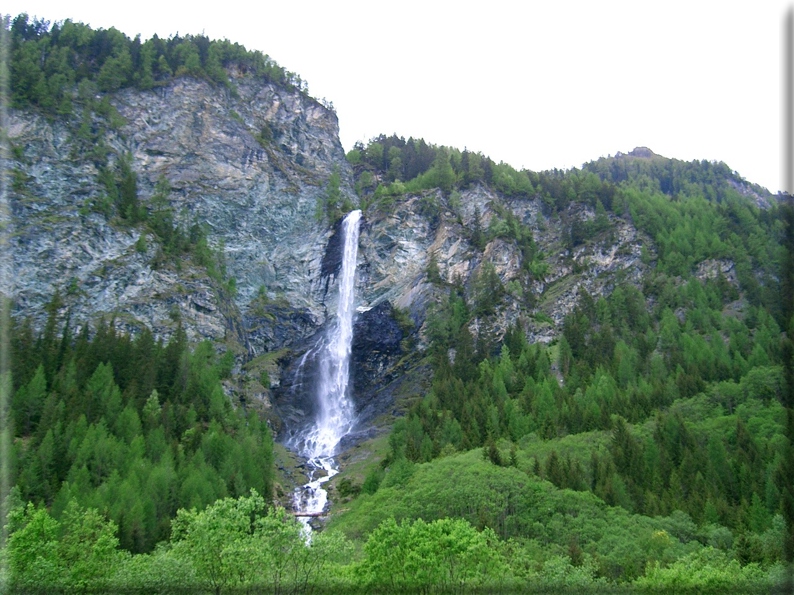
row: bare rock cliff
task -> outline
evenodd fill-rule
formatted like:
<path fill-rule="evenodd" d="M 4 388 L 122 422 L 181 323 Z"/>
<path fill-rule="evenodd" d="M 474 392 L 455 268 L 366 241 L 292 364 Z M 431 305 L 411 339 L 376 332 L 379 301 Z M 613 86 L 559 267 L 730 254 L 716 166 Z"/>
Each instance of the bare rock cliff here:
<path fill-rule="evenodd" d="M 267 294 L 302 310 L 315 325 L 325 318 L 318 272 L 329 232 L 314 219 L 315 206 L 334 167 L 342 171 L 344 192 L 351 193 L 335 114 L 303 94 L 242 77 L 235 81 L 234 92 L 189 77 L 152 91 L 124 90 L 110 99 L 125 123 L 102 137 L 110 151 L 110 161 L 130 153 L 142 204 L 146 207 L 161 176 L 171 185 L 170 205 L 184 226 L 197 222 L 208 227 L 210 244 L 222 251 L 229 276 L 235 278 L 237 290 L 232 303 L 221 306 L 216 284 L 199 268 L 182 261 L 178 266 L 152 267 L 157 240 L 142 226 L 128 227 L 86 208 L 104 194 L 95 162 L 80 158 L 73 124 L 19 111 L 11 111 L 10 139 L 17 158 L 13 165 L 18 181 L 11 195 L 14 223 L 13 256 L 16 282 L 12 290 L 19 314 L 40 315 L 42 305 L 59 289 L 77 321 L 110 314 L 131 329 L 142 323 L 167 337 L 179 317 L 193 338 L 222 339 L 229 328 L 229 311 L 246 307 L 262 286 Z"/>

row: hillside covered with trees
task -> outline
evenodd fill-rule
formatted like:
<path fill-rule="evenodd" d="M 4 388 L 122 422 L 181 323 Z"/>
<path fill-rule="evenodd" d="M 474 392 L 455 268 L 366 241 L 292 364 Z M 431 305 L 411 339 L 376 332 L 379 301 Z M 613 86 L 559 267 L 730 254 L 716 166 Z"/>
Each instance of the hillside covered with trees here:
<path fill-rule="evenodd" d="M 35 107 L 50 116 L 71 115 L 73 107 L 73 92 L 76 86 L 80 95 L 114 92 L 129 87 L 146 90 L 165 85 L 175 77 L 186 76 L 205 78 L 219 85 L 228 85 L 228 69 L 234 69 L 242 74 L 248 73 L 274 83 L 307 92 L 306 83 L 296 74 L 286 71 L 267 56 L 226 40 L 211 40 L 203 35 L 174 36 L 164 40 L 156 36 L 142 42 L 139 36 L 132 40 L 116 29 L 93 29 L 87 25 L 69 20 L 52 23 L 44 20 L 30 19 L 26 13 L 14 18 L 10 25 L 10 48 L 11 104 L 17 108 Z"/>

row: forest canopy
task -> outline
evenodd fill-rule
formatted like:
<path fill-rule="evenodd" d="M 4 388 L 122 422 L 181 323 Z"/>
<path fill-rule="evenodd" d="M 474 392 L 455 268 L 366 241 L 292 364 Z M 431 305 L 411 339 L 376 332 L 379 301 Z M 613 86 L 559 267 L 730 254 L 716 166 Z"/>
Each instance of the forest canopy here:
<path fill-rule="evenodd" d="M 156 35 L 143 42 L 139 35 L 131 39 L 117 29 L 93 29 L 85 24 L 68 20 L 52 23 L 22 14 L 11 20 L 10 69 L 12 106 L 17 108 L 34 107 L 49 115 L 68 115 L 72 113 L 75 90 L 81 95 L 112 92 L 129 87 L 146 90 L 167 84 L 176 77 L 187 75 L 204 79 L 221 86 L 231 86 L 228 70 L 233 69 L 243 74 L 249 74 L 275 84 L 308 93 L 308 86 L 297 74 L 287 71 L 266 55 L 226 40 L 211 40 L 205 35 L 175 35 L 165 40 Z"/>

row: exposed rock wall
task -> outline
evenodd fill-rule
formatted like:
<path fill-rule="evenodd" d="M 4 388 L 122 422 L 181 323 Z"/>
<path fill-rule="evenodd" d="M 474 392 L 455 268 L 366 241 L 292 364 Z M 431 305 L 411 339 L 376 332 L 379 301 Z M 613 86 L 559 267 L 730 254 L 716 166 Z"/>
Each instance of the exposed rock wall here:
<path fill-rule="evenodd" d="M 565 316 L 574 309 L 580 287 L 595 296 L 609 294 L 617 281 L 639 284 L 647 266 L 640 259 L 642 246 L 651 247 L 650 239 L 640 234 L 630 221 L 610 214 L 610 229 L 571 250 L 565 238 L 573 219 L 593 219 L 594 213 L 580 204 L 573 203 L 564 213 L 550 214 L 539 198 L 528 200 L 506 200 L 490 189 L 478 186 L 462 193 L 454 206 L 438 191 L 434 197 L 440 206 L 440 214 L 432 218 L 422 215 L 419 196 L 408 196 L 388 214 L 373 213 L 367 217 L 362 233 L 361 300 L 366 308 L 387 300 L 397 307 L 409 310 L 413 319 L 421 326 L 429 303 L 445 289 L 428 282 L 427 267 L 431 257 L 435 258 L 442 280 L 447 283 L 461 282 L 471 296 L 473 280 L 486 262 L 492 264 L 504 286 L 511 282 L 522 289 L 517 292 L 507 292 L 489 323 L 498 337 L 520 317 L 531 340 L 548 342 L 558 335 Z M 523 267 L 522 254 L 514 241 L 500 238 L 489 241 L 482 252 L 473 245 L 470 238 L 478 215 L 480 228 L 486 230 L 502 208 L 509 210 L 530 229 L 547 266 L 547 274 L 542 277 L 529 276 Z M 553 323 L 543 322 L 548 317 Z"/>
<path fill-rule="evenodd" d="M 350 194 L 349 178 L 335 115 L 311 98 L 245 77 L 235 80 L 235 92 L 189 78 L 179 78 L 164 88 L 144 92 L 128 89 L 110 98 L 126 123 L 103 138 L 115 155 L 130 153 L 143 205 L 152 196 L 157 179 L 164 177 L 172 187 L 169 201 L 184 225 L 194 221 L 208 225 L 210 242 L 224 251 L 229 273 L 237 282 L 236 308 L 245 308 L 262 285 L 271 298 L 278 296 L 310 315 L 316 324 L 325 319 L 318 273 L 328 233 L 314 218 L 316 204 L 334 168 L 340 168 L 344 192 Z M 16 282 L 12 292 L 21 314 L 41 312 L 41 305 L 60 287 L 76 321 L 83 321 L 98 313 L 117 314 L 131 327 L 143 323 L 166 337 L 179 314 L 192 338 L 222 339 L 228 326 L 217 304 L 218 291 L 199 267 L 153 269 L 154 237 L 146 237 L 150 249 L 141 251 L 140 229 L 127 228 L 85 208 L 105 192 L 97 180 L 98 169 L 90 160 L 76 158 L 75 126 L 12 109 L 10 116 L 10 141 L 25 153 L 13 166 L 27 178 L 24 186 L 10 193 L 14 219 L 13 256 Z"/>

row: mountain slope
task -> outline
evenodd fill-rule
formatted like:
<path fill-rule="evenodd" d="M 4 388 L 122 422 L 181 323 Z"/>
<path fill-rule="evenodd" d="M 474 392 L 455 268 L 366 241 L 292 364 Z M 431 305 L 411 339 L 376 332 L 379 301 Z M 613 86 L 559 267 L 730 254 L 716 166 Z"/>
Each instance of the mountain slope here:
<path fill-rule="evenodd" d="M 640 148 L 567 171 L 527 172 L 473 152 L 380 135 L 343 155 L 335 113 L 307 95 L 300 80 L 259 54 L 200 36 L 141 42 L 67 22 L 48 27 L 19 18 L 13 24 L 14 106 L 9 115 L 14 319 L 15 465 L 20 497 L 46 504 L 55 516 L 66 519 L 70 500 L 99 509 L 118 524 L 123 548 L 144 553 L 169 536 L 169 521 L 179 507 L 203 507 L 225 496 L 243 497 L 251 486 L 286 504 L 300 470 L 282 460 L 278 479 L 271 476 L 272 434 L 283 436 L 307 421 L 312 399 L 294 380 L 300 362 L 333 311 L 340 256 L 339 217 L 356 205 L 362 209 L 352 381 L 360 426 L 344 443 L 346 468 L 335 478 L 331 524 L 364 541 L 385 517 L 460 516 L 479 529 L 491 528 L 514 554 L 540 566 L 566 555 L 568 571 L 585 561 L 589 579 L 634 580 L 651 564 L 674 565 L 710 545 L 751 570 L 772 565 L 782 555 L 772 542 L 780 534 L 786 485 L 783 454 L 783 308 L 780 301 L 783 227 L 778 199 L 721 163 L 677 161 Z M 458 483 L 480 499 L 476 510 L 449 492 Z M 121 493 L 155 494 L 131 513 Z M 516 501 L 494 501 L 490 484 L 516 495 Z M 655 544 L 653 556 L 635 556 L 637 549 Z"/>

